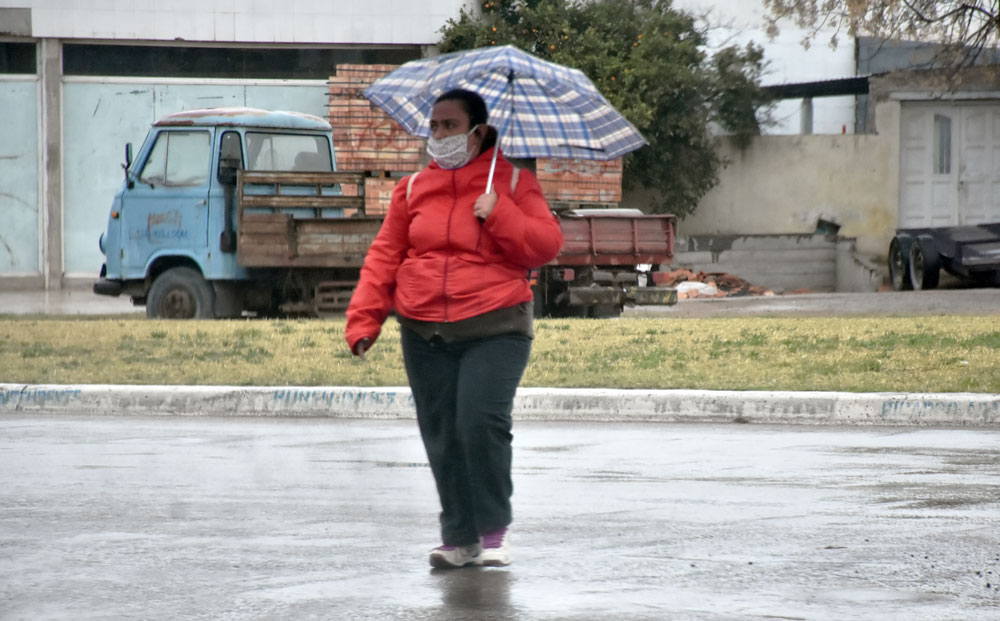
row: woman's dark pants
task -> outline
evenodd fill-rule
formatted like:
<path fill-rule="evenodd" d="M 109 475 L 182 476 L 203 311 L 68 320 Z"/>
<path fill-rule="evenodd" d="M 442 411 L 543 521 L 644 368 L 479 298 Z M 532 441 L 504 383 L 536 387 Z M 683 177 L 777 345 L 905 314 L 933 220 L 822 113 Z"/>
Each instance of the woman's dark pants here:
<path fill-rule="evenodd" d="M 429 341 L 403 327 L 401 339 L 404 361 L 416 407 L 418 424 L 437 487 L 442 510 L 440 517 L 443 544 L 461 546 L 477 542 L 480 535 L 506 527 L 512 520 L 510 500 L 512 493 L 511 469 L 512 413 L 514 395 L 530 355 L 531 340 L 524 335 L 506 334 L 455 343 L 444 343 L 438 336 Z"/>

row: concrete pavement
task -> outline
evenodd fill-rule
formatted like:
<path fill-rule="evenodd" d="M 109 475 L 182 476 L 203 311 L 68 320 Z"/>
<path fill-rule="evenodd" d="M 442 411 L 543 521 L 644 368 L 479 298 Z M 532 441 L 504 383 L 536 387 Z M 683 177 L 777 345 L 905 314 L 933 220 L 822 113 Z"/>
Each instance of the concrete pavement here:
<path fill-rule="evenodd" d="M 0 620 L 41 619 L 653 619 L 705 621 L 771 619 L 993 620 L 1000 609 L 1000 434 L 1000 396 L 975 394 L 818 393 L 521 389 L 515 407 L 515 564 L 509 568 L 431 572 L 425 555 L 436 543 L 436 498 L 406 388 L 0 385 L 0 616 Z M 37 311 L 63 314 L 137 312 L 119 299 L 112 307 L 62 297 Z M 10 312 L 9 295 L 0 292 L 0 312 Z"/>
<path fill-rule="evenodd" d="M 82 417 L 39 413 L 0 415 L 0 618 L 7 620 L 176 619 L 636 620 L 699 621 L 786 619 L 833 620 L 994 620 L 1000 607 L 1000 431 L 816 426 L 608 424 L 522 422 L 514 426 L 514 565 L 503 569 L 429 570 L 426 552 L 437 543 L 437 497 L 413 421 L 268 418 Z"/>

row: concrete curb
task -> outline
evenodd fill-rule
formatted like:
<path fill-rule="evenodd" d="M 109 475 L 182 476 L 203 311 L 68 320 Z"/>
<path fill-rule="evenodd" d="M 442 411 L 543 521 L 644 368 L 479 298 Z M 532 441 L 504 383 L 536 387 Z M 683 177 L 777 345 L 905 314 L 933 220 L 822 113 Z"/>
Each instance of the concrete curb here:
<path fill-rule="evenodd" d="M 869 393 L 746 391 L 655 390 L 524 388 L 518 390 L 514 412 L 516 420 L 600 422 L 657 422 L 814 424 L 821 425 L 957 426 L 1000 427 L 1000 395 L 971 393 Z M 335 418 L 410 419 L 415 417 L 411 393 L 408 387 L 277 387 L 0 384 L 0 414 L 39 413 L 115 416 L 123 415 L 328 417 Z"/>

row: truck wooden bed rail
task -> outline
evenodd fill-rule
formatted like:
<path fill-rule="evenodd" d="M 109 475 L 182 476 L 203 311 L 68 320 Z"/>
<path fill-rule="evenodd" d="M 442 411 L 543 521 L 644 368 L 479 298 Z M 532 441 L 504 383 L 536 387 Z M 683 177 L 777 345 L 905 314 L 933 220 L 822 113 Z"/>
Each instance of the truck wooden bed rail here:
<path fill-rule="evenodd" d="M 365 253 L 379 230 L 383 218 L 364 216 L 364 174 L 353 172 L 277 172 L 240 170 L 237 176 L 237 261 L 245 267 L 314 267 L 318 268 L 361 267 Z"/>

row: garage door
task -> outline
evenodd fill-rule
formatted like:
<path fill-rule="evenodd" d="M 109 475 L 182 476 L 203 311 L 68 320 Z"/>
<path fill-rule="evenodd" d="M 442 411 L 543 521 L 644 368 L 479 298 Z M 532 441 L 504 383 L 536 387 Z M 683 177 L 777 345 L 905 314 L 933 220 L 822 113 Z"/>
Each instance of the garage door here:
<path fill-rule="evenodd" d="M 900 147 L 900 185 L 899 228 L 966 225 L 1000 221 L 1000 102 L 989 102 L 937 104 L 921 103 L 904 103 L 901 116 Z"/>

